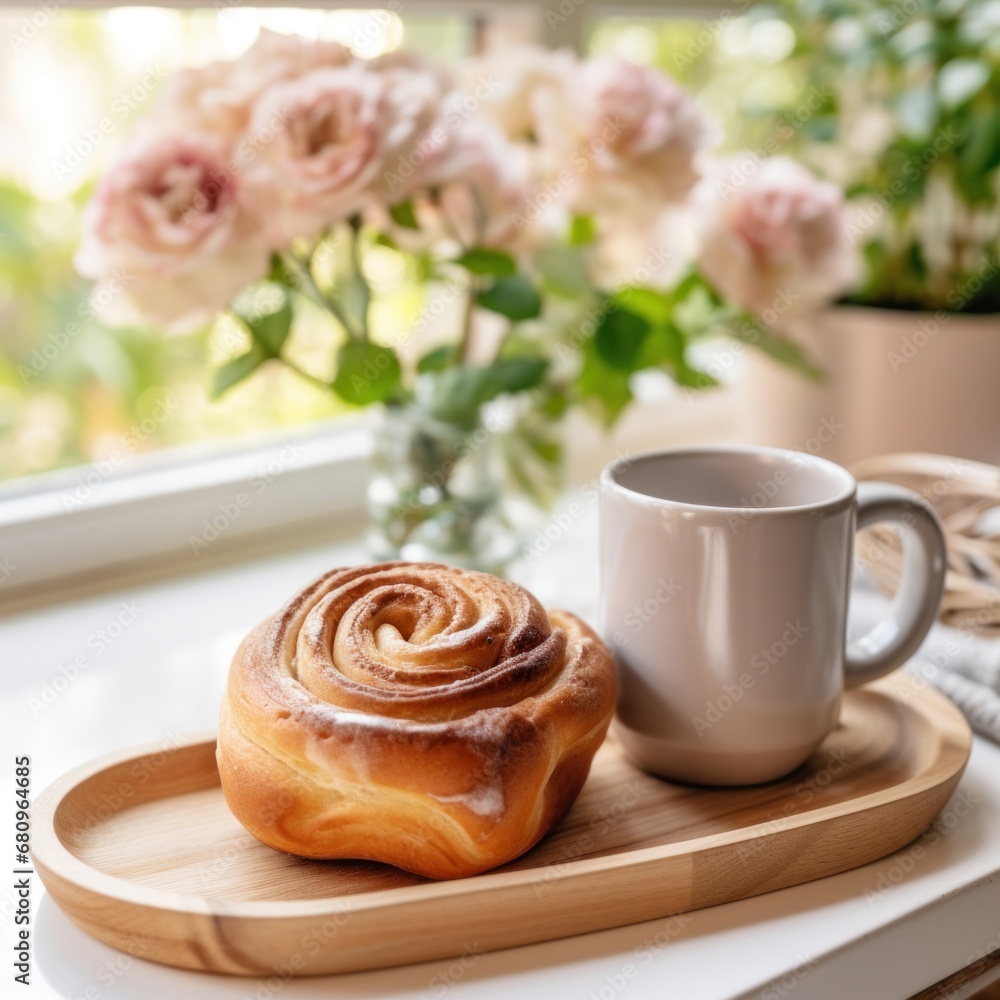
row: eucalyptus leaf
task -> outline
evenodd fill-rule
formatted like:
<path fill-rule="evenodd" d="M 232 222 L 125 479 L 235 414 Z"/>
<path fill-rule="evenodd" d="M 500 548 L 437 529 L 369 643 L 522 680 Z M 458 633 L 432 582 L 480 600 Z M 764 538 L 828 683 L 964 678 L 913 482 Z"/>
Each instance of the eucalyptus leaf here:
<path fill-rule="evenodd" d="M 516 264 L 511 255 L 503 251 L 487 248 L 472 248 L 459 257 L 455 262 L 474 274 L 498 277 L 506 277 L 516 273 Z"/>
<path fill-rule="evenodd" d="M 403 228 L 415 230 L 419 228 L 412 201 L 406 200 L 389 207 L 389 212 L 390 216 L 395 223 Z"/>
<path fill-rule="evenodd" d="M 609 365 L 598 353 L 594 338 L 589 338 L 582 347 L 583 363 L 576 381 L 577 395 L 586 403 L 591 403 L 595 405 L 606 427 L 612 426 L 632 399 L 632 395 L 628 373 Z"/>
<path fill-rule="evenodd" d="M 676 369 L 684 364 L 685 339 L 682 333 L 671 323 L 651 328 L 644 342 L 636 364 L 636 370 L 665 366 Z"/>
<path fill-rule="evenodd" d="M 598 353 L 605 362 L 612 367 L 625 372 L 634 371 L 646 337 L 650 330 L 650 324 L 645 318 L 620 306 L 611 311 L 605 312 L 594 334 L 593 339 Z"/>
<path fill-rule="evenodd" d="M 581 247 L 553 244 L 540 247 L 535 255 L 534 261 L 544 287 L 561 296 L 575 300 L 592 294 L 592 285 L 587 272 L 584 252 Z"/>
<path fill-rule="evenodd" d="M 617 291 L 614 296 L 614 301 L 632 313 L 640 316 L 651 325 L 659 325 L 668 323 L 672 317 L 673 303 L 671 297 L 663 292 L 643 286 L 629 286 Z"/>
<path fill-rule="evenodd" d="M 268 357 L 255 345 L 251 350 L 227 362 L 215 372 L 211 392 L 211 398 L 216 399 L 254 372 Z"/>
<path fill-rule="evenodd" d="M 517 274 L 499 278 L 490 286 L 477 294 L 476 301 L 481 307 L 505 316 L 514 321 L 536 318 L 541 312 L 541 297 L 536 287 L 527 277 Z"/>
<path fill-rule="evenodd" d="M 570 225 L 569 234 L 569 241 L 571 245 L 581 246 L 592 243 L 596 236 L 596 225 L 592 215 L 573 215 Z"/>
<path fill-rule="evenodd" d="M 254 341 L 267 357 L 279 357 L 290 333 L 292 320 L 292 308 L 287 296 L 274 285 L 270 285 L 265 291 L 272 290 L 278 294 L 277 300 L 269 300 L 263 293 L 250 299 L 248 303 L 234 306 L 233 312 L 246 327 Z"/>
<path fill-rule="evenodd" d="M 759 322 L 753 326 L 740 327 L 731 331 L 736 338 L 756 348 L 779 362 L 796 370 L 811 380 L 818 382 L 823 381 L 825 377 L 824 372 L 813 364 L 804 350 L 792 340 L 776 334 L 764 328 Z"/>
<path fill-rule="evenodd" d="M 483 366 L 466 364 L 448 368 L 432 376 L 434 382 L 430 406 L 431 414 L 438 419 L 462 426 L 472 426 L 478 418 L 479 411 L 482 405 L 502 394 L 522 392 L 536 387 L 541 383 L 548 368 L 548 360 L 537 357 L 506 358 Z"/>
<path fill-rule="evenodd" d="M 458 357 L 458 346 L 445 344 L 432 349 L 426 353 L 418 360 L 416 368 L 419 373 L 436 372 L 441 371 L 455 363 Z"/>
<path fill-rule="evenodd" d="M 349 340 L 340 347 L 337 357 L 337 369 L 332 388 L 344 401 L 357 406 L 363 406 L 387 400 L 399 387 L 401 380 L 401 367 L 395 352 L 390 348 L 367 341 Z"/>

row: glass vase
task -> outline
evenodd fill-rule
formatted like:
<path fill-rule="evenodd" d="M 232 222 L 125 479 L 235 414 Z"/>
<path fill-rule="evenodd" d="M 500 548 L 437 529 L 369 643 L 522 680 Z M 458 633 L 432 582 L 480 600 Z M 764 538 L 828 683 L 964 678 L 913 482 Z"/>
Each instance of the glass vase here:
<path fill-rule="evenodd" d="M 504 486 L 504 470 L 497 446 L 497 431 L 490 429 L 481 410 L 473 425 L 460 426 L 437 419 L 417 404 L 387 406 L 376 430 L 372 475 L 368 489 L 369 549 L 374 560 L 435 561 L 503 575 L 518 551 L 519 535 L 509 515 Z"/>

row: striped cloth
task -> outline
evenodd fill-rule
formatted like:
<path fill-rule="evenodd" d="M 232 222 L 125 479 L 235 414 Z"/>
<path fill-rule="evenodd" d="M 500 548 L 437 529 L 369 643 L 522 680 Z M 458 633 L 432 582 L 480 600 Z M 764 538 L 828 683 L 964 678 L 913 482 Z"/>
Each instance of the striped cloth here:
<path fill-rule="evenodd" d="M 971 630 L 953 628 L 939 623 L 933 627 L 921 648 L 905 667 L 906 671 L 933 684 L 953 701 L 964 714 L 974 731 L 1000 744 L 1000 640 Z M 852 639 L 863 634 L 885 617 L 889 609 L 889 600 L 865 578 L 856 579 L 851 605 L 849 635 Z"/>

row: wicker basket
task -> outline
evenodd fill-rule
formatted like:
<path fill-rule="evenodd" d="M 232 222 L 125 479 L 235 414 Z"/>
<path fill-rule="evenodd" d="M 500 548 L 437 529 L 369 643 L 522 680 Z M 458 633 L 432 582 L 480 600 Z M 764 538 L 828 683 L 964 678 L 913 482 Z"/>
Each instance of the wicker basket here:
<path fill-rule="evenodd" d="M 850 468 L 857 479 L 890 482 L 916 491 L 933 505 L 943 521 L 948 545 L 948 569 L 940 617 L 948 625 L 1000 638 L 1000 467 L 933 454 L 901 453 L 866 459 Z M 863 531 L 859 540 L 858 555 L 876 582 L 890 593 L 898 586 L 902 563 L 902 542 L 896 529 L 881 525 Z"/>

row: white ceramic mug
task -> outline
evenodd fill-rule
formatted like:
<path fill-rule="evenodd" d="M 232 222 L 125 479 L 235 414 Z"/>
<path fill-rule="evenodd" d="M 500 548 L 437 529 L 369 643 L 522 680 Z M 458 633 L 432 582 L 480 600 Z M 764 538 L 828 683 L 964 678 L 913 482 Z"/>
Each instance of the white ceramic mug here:
<path fill-rule="evenodd" d="M 705 784 L 745 785 L 779 778 L 803 763 L 836 724 L 843 690 L 874 679 L 898 667 L 916 651 L 935 618 L 943 589 L 946 550 L 942 528 L 931 506 L 911 491 L 881 483 L 858 484 L 844 468 L 813 455 L 770 448 L 707 447 L 646 453 L 621 459 L 604 469 L 601 481 L 601 630 L 618 663 L 620 690 L 615 732 L 623 747 L 643 768 L 663 776 Z M 889 618 L 847 649 L 846 627 L 856 529 L 879 522 L 892 522 L 903 527 L 905 565 Z"/>

